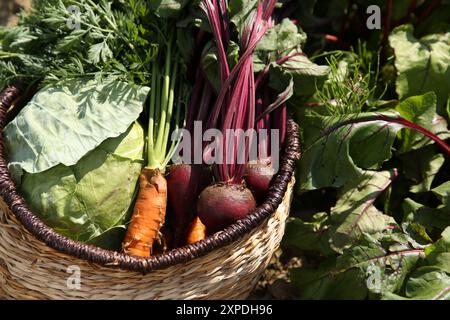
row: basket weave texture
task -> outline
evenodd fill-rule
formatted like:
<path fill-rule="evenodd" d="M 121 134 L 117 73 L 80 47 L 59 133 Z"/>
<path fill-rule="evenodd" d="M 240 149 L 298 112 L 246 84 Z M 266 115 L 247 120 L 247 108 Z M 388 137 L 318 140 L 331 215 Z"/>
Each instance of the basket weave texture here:
<path fill-rule="evenodd" d="M 289 212 L 295 180 L 293 176 L 296 161 L 299 156 L 298 126 L 289 119 L 285 152 L 281 159 L 279 172 L 275 178 L 265 202 L 247 217 L 239 221 L 225 230 L 195 244 L 173 250 L 167 253 L 148 258 L 138 258 L 78 243 L 57 234 L 43 223 L 29 208 L 12 181 L 9 173 L 2 139 L 0 139 L 0 298 L 15 299 L 239 299 L 246 298 L 260 277 L 280 243 Z M 0 93 L 0 129 L 2 132 L 7 120 L 7 111 L 20 94 L 19 88 L 13 86 Z M 79 274 L 81 282 L 79 288 L 74 288 L 73 281 Z"/>
<path fill-rule="evenodd" d="M 284 233 L 285 222 L 289 212 L 293 184 L 292 183 L 282 203 L 274 215 L 260 226 L 239 240 L 227 246 L 217 249 L 206 255 L 187 262 L 160 270 L 156 270 L 144 275 L 140 273 L 100 266 L 60 253 L 37 240 L 33 235 L 23 228 L 3 201 L 0 202 L 0 286 L 4 298 L 23 299 L 241 299 L 246 298 L 267 266 Z M 81 281 L 80 290 L 69 289 L 67 284 L 72 274 L 67 273 L 68 267 L 80 268 Z"/>

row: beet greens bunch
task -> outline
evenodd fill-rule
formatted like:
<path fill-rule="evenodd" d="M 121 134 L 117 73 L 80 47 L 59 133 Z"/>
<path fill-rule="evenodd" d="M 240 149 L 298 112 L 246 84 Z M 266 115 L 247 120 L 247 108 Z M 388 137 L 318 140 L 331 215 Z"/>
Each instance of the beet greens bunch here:
<path fill-rule="evenodd" d="M 195 218 L 195 211 L 200 219 L 195 219 L 193 224 L 203 223 L 209 234 L 218 231 L 249 214 L 266 195 L 276 170 L 272 165 L 273 157 L 278 156 L 286 134 L 286 102 L 292 95 L 295 80 L 293 74 L 300 68 L 296 64 L 284 66 L 288 62 L 303 54 L 300 49 L 303 38 L 295 24 L 287 19 L 277 25 L 274 13 L 277 0 L 254 1 L 252 8 L 234 8 L 236 4 L 221 0 L 203 0 L 200 5 L 206 17 L 209 32 L 198 31 L 197 44 L 203 44 L 202 51 L 198 56 L 195 81 L 188 111 L 186 129 L 194 136 L 194 121 L 200 121 L 203 125 L 203 132 L 209 129 L 217 129 L 222 133 L 211 142 L 202 145 L 204 163 L 212 163 L 213 185 L 205 165 L 182 164 L 172 167 L 168 178 L 169 188 L 171 183 L 180 191 L 171 200 L 175 214 L 175 238 L 183 238 L 187 223 Z M 192 144 L 190 160 L 194 160 L 195 148 Z M 271 136 L 272 129 L 277 129 L 277 135 Z M 252 130 L 257 134 L 242 134 Z M 256 156 L 249 151 L 256 149 Z M 182 200 L 175 198 L 183 194 Z"/>

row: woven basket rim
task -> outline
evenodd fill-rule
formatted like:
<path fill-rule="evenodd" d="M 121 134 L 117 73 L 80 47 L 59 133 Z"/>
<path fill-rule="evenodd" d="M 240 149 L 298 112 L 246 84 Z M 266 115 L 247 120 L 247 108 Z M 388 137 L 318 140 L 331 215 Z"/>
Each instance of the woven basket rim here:
<path fill-rule="evenodd" d="M 262 204 L 246 217 L 223 230 L 199 242 L 146 258 L 138 257 L 104 249 L 72 240 L 55 232 L 52 228 L 48 227 L 28 206 L 25 200 L 18 191 L 8 169 L 3 138 L 3 130 L 7 121 L 7 112 L 15 100 L 21 96 L 21 86 L 16 84 L 8 87 L 0 93 L 0 195 L 18 220 L 31 234 L 51 248 L 65 254 L 107 267 L 114 267 L 131 271 L 145 273 L 186 262 L 205 255 L 214 250 L 225 246 L 239 239 L 260 225 L 275 212 L 282 201 L 295 170 L 295 165 L 300 156 L 300 143 L 298 126 L 290 117 L 287 121 L 287 133 L 284 153 L 281 157 L 280 167 L 266 199 Z"/>

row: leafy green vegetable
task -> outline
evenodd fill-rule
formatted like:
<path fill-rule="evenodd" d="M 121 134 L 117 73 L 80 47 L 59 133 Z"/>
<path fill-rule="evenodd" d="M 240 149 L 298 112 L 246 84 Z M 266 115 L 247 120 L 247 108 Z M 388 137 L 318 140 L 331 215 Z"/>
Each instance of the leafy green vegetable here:
<path fill-rule="evenodd" d="M 336 194 L 335 198 L 325 200 L 329 205 L 325 213 L 322 205 L 306 209 L 302 208 L 300 203 L 298 210 L 318 210 L 311 218 L 294 218 L 289 222 L 283 245 L 306 251 L 305 260 L 309 261 L 309 256 L 314 256 L 313 263 L 291 271 L 291 280 L 299 287 L 301 299 L 448 298 L 447 270 L 449 247 L 442 239 L 438 241 L 440 232 L 450 225 L 448 202 L 448 176 L 446 158 L 432 141 L 423 135 L 395 124 L 366 119 L 379 119 L 385 115 L 391 117 L 398 115 L 433 132 L 444 140 L 449 138 L 448 122 L 437 113 L 438 99 L 436 89 L 419 95 L 412 94 L 400 101 L 383 101 L 376 97 L 373 80 L 362 82 L 370 71 L 356 67 L 361 60 L 351 61 L 346 54 L 337 54 L 338 59 L 330 58 L 331 74 L 324 86 L 306 103 L 297 105 L 296 114 L 301 127 L 303 142 L 303 153 L 299 163 L 299 191 L 301 199 L 308 199 L 310 194 L 320 198 L 319 194 Z M 431 251 L 436 252 L 436 258 L 432 256 Z"/>
<path fill-rule="evenodd" d="M 443 229 L 450 224 L 450 216 L 445 211 L 441 209 L 428 207 L 409 198 L 404 200 L 402 207 L 404 221 L 402 224 L 403 229 L 411 233 L 417 233 L 424 240 L 428 243 L 433 242 L 430 235 L 433 235 L 434 231 Z"/>
<path fill-rule="evenodd" d="M 154 11 L 161 17 L 165 18 L 169 17 L 173 17 L 179 15 L 181 10 L 186 6 L 189 1 L 190 0 L 151 0 L 150 2 L 149 0 L 150 6 L 150 8 Z"/>
<path fill-rule="evenodd" d="M 313 95 L 317 87 L 321 87 L 327 78 L 329 73 L 329 67 L 324 65 L 318 65 L 308 59 L 308 58 L 302 51 L 302 46 L 306 43 L 307 37 L 301 28 L 297 26 L 289 19 L 285 18 L 279 23 L 270 28 L 258 44 L 253 55 L 255 72 L 263 71 L 269 65 L 270 87 L 280 92 L 285 92 L 291 81 L 293 81 L 293 94 L 304 98 L 308 98 Z M 246 5 L 250 5 L 251 1 Z"/>
<path fill-rule="evenodd" d="M 286 233 L 283 239 L 283 246 L 289 246 L 308 251 L 316 251 L 325 256 L 335 253 L 330 247 L 330 238 L 328 216 L 326 213 L 322 212 L 314 215 L 311 222 L 305 222 L 298 218 L 294 218 L 290 219 L 286 227 Z"/>
<path fill-rule="evenodd" d="M 401 243 L 402 248 L 394 250 L 385 247 L 394 247 L 395 242 L 391 241 L 385 244 L 375 241 L 366 235 L 356 244 L 350 248 L 344 250 L 343 254 L 322 264 L 319 269 L 302 268 L 291 270 L 292 281 L 302 288 L 301 299 L 365 299 L 369 293 L 377 295 L 399 290 L 405 277 L 411 270 L 420 257 L 424 255 L 423 249 L 414 249 Z"/>
<path fill-rule="evenodd" d="M 447 123 L 445 119 L 436 114 L 436 96 L 434 92 L 430 92 L 423 95 L 410 97 L 398 104 L 395 110 L 399 112 L 402 117 L 427 129 L 437 134 L 442 139 L 450 138 L 450 132 L 447 128 Z M 403 153 L 423 147 L 431 141 L 422 134 L 412 130 L 405 129 L 399 132 L 399 138 L 401 142 L 401 146 L 398 151 L 398 153 Z"/>
<path fill-rule="evenodd" d="M 448 227 L 441 233 L 441 238 L 435 243 L 431 246 L 427 248 L 426 253 L 427 254 L 426 258 L 428 263 L 435 266 L 440 268 L 450 275 L 450 227 Z"/>
<path fill-rule="evenodd" d="M 426 248 L 425 253 L 426 255 L 424 265 L 412 273 L 407 280 L 405 285 L 404 296 L 396 294 L 388 293 L 384 295 L 384 299 L 410 299 L 417 300 L 421 299 L 438 300 L 450 300 L 450 226 L 443 231 L 442 236 L 436 243 Z"/>
<path fill-rule="evenodd" d="M 402 128 L 395 124 L 389 124 L 375 121 L 344 126 L 330 133 L 324 133 L 325 129 L 343 120 L 342 117 L 305 114 L 299 116 L 299 123 L 304 123 L 304 139 L 305 145 L 303 155 L 299 163 L 300 189 L 302 191 L 326 187 L 341 187 L 347 182 L 359 177 L 367 169 L 375 169 L 392 156 L 391 149 L 397 133 Z M 368 114 L 354 115 L 352 119 L 362 118 Z"/>
<path fill-rule="evenodd" d="M 305 43 L 307 38 L 305 33 L 289 19 L 283 19 L 281 23 L 277 24 L 268 30 L 256 47 L 253 56 L 254 63 L 254 68 L 256 72 L 264 70 L 265 66 L 271 62 L 276 62 L 285 57 L 294 54 L 302 54 L 301 48 Z"/>
<path fill-rule="evenodd" d="M 392 150 L 398 133 L 400 145 L 398 153 L 407 152 L 420 148 L 430 143 L 430 139 L 410 129 L 404 129 L 396 123 L 387 123 L 383 121 L 357 121 L 371 116 L 388 115 L 393 116 L 398 113 L 405 118 L 439 134 L 442 139 L 449 137 L 446 121 L 435 113 L 435 98 L 434 93 L 429 93 L 422 96 L 411 97 L 399 103 L 395 110 L 390 110 L 379 112 L 352 113 L 338 116 L 330 114 L 329 107 L 325 110 L 318 108 L 312 108 L 306 107 L 298 112 L 298 121 L 303 124 L 303 131 L 304 149 L 303 156 L 299 163 L 300 171 L 300 191 L 329 187 L 342 187 L 345 183 L 358 177 L 366 170 L 378 169 L 386 161 L 392 157 Z M 333 127 L 345 121 L 358 122 L 337 127 Z"/>
<path fill-rule="evenodd" d="M 436 96 L 433 91 L 422 96 L 417 96 L 411 97 L 401 102 L 397 105 L 396 110 L 406 119 L 422 125 L 430 125 L 435 114 Z M 419 144 L 415 147 L 418 141 L 426 139 L 425 137 L 420 133 L 409 130 L 400 130 L 399 136 L 403 143 L 399 151 L 400 152 L 404 152 L 419 148 L 423 146 L 423 143 Z"/>
<path fill-rule="evenodd" d="M 282 12 L 295 19 L 299 26 L 308 33 L 308 42 L 300 49 L 316 63 L 327 62 L 330 67 L 329 75 L 322 87 L 319 83 L 307 100 L 298 98 L 302 91 L 310 92 L 308 84 L 294 87 L 294 99 L 290 102 L 301 128 L 302 140 L 302 157 L 298 165 L 298 193 L 283 243 L 287 256 L 300 254 L 302 267 L 291 271 L 291 280 L 297 285 L 301 299 L 450 299 L 449 267 L 450 263 L 449 229 L 450 224 L 448 143 L 449 135 L 450 104 L 448 84 L 450 80 L 450 54 L 449 1 L 394 1 L 370 0 L 338 1 L 305 0 L 288 2 Z M 366 30 L 367 15 L 363 14 L 370 5 L 379 5 L 383 14 L 380 30 Z M 385 114 L 392 119 L 398 116 L 409 122 L 398 122 L 408 128 L 378 120 L 386 119 Z M 278 75 L 273 83 L 284 79 Z"/>
<path fill-rule="evenodd" d="M 288 53 L 301 48 L 301 46 L 305 44 L 307 37 L 305 33 L 289 19 L 285 18 L 278 24 L 268 30 L 262 40 L 258 44 L 255 50 L 257 55 L 263 52 L 281 53 L 282 52 Z"/>
<path fill-rule="evenodd" d="M 450 64 L 450 33 L 430 35 L 419 40 L 414 37 L 413 32 L 413 27 L 410 25 L 403 25 L 394 29 L 389 38 L 390 44 L 394 49 L 395 53 L 395 64 L 398 74 L 396 85 L 397 93 L 401 99 L 416 95 L 420 95 L 429 91 L 434 91 L 437 97 L 439 113 L 443 113 L 445 105 L 449 96 L 448 86 L 447 85 L 450 81 L 450 70 L 448 67 Z"/>
<path fill-rule="evenodd" d="M 292 280 L 299 288 L 303 288 L 300 298 L 303 299 L 364 299 L 367 294 L 367 290 L 364 284 L 363 279 L 358 269 L 349 268 L 335 274 L 332 270 L 326 267 L 323 267 L 317 270 L 306 268 L 302 268 L 291 270 L 291 276 Z"/>
<path fill-rule="evenodd" d="M 48 87 L 38 92 L 23 110 L 19 114 L 5 129 L 5 141 L 9 156 L 10 167 L 19 167 L 29 173 L 36 173 L 44 171 L 60 164 L 67 166 L 74 165 L 88 152 L 96 148 L 107 138 L 116 137 L 126 131 L 132 122 L 137 119 L 142 110 L 149 88 L 143 87 L 137 88 L 121 82 L 113 82 L 109 84 L 99 84 L 94 81 L 82 82 L 71 81 L 55 87 Z"/>
<path fill-rule="evenodd" d="M 444 205 L 445 206 L 450 209 L 450 181 L 447 181 L 441 185 L 433 189 L 432 188 L 433 193 L 437 196 Z"/>
<path fill-rule="evenodd" d="M 149 83 L 150 65 L 159 47 L 152 40 L 155 31 L 149 26 L 155 18 L 150 11 L 149 1 L 133 0 L 128 1 L 114 0 L 34 0 L 31 13 L 23 13 L 18 27 L 0 29 L 0 89 L 21 78 L 26 84 L 39 82 L 41 86 L 66 80 L 89 76 L 108 81 L 117 80 L 144 85 Z M 73 6 L 79 10 L 79 14 L 74 13 L 68 9 Z"/>
<path fill-rule="evenodd" d="M 313 95 L 317 87 L 321 87 L 328 77 L 329 71 L 329 66 L 319 65 L 312 62 L 305 56 L 301 55 L 297 55 L 289 59 L 281 65 L 285 75 L 291 76 L 294 82 L 294 95 L 308 98 L 308 97 Z M 271 86 L 276 88 L 274 85 Z"/>
<path fill-rule="evenodd" d="M 394 172 L 383 171 L 379 172 L 367 172 L 359 179 L 349 182 L 343 189 L 336 206 L 331 209 L 330 221 L 332 225 L 330 228 L 330 240 L 332 248 L 341 254 L 344 249 L 349 247 L 360 238 L 363 233 L 373 235 L 388 229 L 396 224 L 393 218 L 383 214 L 375 208 L 374 203 L 381 193 L 386 190 L 391 183 L 397 173 Z"/>
<path fill-rule="evenodd" d="M 445 157 L 439 153 L 435 153 L 435 149 L 431 147 L 423 148 L 399 156 L 403 163 L 403 173 L 406 178 L 411 181 L 410 191 L 414 193 L 426 192 L 430 190 L 435 177 L 445 162 Z"/>
<path fill-rule="evenodd" d="M 142 127 L 135 122 L 126 132 L 115 138 L 111 138 L 105 141 L 98 147 L 84 156 L 74 166 L 67 166 L 60 164 L 43 172 L 31 174 L 24 174 L 21 190 L 27 202 L 42 219 L 59 233 L 75 240 L 91 243 L 109 249 L 116 249 L 123 237 L 115 236 L 115 232 L 124 231 L 125 224 L 129 216 L 129 210 L 134 198 L 138 178 L 143 165 L 144 135 Z"/>
<path fill-rule="evenodd" d="M 408 299 L 417 300 L 450 300 L 450 276 L 441 270 L 431 267 L 424 267 L 419 269 L 410 276 L 406 283 L 405 297 L 390 293 L 385 293 L 383 297 L 385 299 Z"/>
<path fill-rule="evenodd" d="M 229 16 L 231 21 L 237 28 L 241 33 L 244 28 L 246 21 L 249 15 L 257 6 L 258 0 L 230 0 L 228 3 L 229 12 Z"/>

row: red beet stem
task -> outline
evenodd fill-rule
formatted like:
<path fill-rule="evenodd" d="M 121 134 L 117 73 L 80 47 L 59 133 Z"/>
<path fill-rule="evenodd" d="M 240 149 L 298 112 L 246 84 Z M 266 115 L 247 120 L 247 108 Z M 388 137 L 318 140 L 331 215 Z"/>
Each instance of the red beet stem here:
<path fill-rule="evenodd" d="M 347 125 L 366 122 L 381 121 L 391 123 L 395 123 L 399 124 L 404 127 L 409 128 L 421 133 L 435 142 L 446 154 L 450 156 L 450 146 L 448 145 L 434 133 L 416 124 L 405 119 L 400 116 L 391 116 L 380 114 L 376 114 L 378 115 L 366 116 L 355 119 L 351 119 L 340 122 L 328 128 L 323 134 L 323 137 L 342 127 Z"/>
<path fill-rule="evenodd" d="M 261 15 L 257 17 L 255 24 L 259 24 L 260 28 L 251 36 L 246 47 L 242 48 L 243 52 L 238 62 L 232 70 L 226 80 L 223 84 L 215 103 L 214 109 L 208 122 L 207 129 L 217 127 L 217 123 L 219 119 L 219 115 L 223 109 L 224 102 L 226 102 L 225 98 L 229 95 L 229 89 L 232 84 L 235 80 L 244 64 L 246 63 L 247 58 L 251 57 L 255 48 L 259 42 L 265 34 L 268 28 L 268 24 L 262 22 Z M 269 12 L 265 12 L 265 16 L 269 14 Z"/>
<path fill-rule="evenodd" d="M 227 58 L 225 46 L 226 46 L 228 37 L 225 30 L 229 31 L 228 30 L 228 24 L 222 22 L 223 9 L 219 5 L 216 0 L 210 1 L 203 1 L 206 9 L 206 13 L 209 21 L 212 28 L 216 44 L 218 50 L 218 54 L 220 62 L 220 66 L 221 82 L 223 83 L 230 73 L 230 70 Z"/>
<path fill-rule="evenodd" d="M 271 15 L 276 4 L 276 0 L 264 0 L 258 4 L 256 11 L 252 13 L 250 22 L 246 24 L 241 34 L 239 43 L 242 53 L 238 62 L 230 72 L 226 57 L 222 57 L 224 49 L 224 40 L 227 36 L 225 30 L 228 25 L 224 28 L 220 23 L 221 12 L 223 16 L 225 2 L 221 2 L 222 8 L 218 5 L 217 0 L 204 0 L 203 2 L 208 19 L 213 31 L 216 46 L 218 51 L 221 77 L 221 87 L 205 129 L 214 128 L 220 128 L 225 139 L 222 144 L 223 158 L 228 159 L 231 151 L 235 157 L 231 163 L 225 162 L 214 167 L 214 173 L 218 181 L 234 184 L 242 184 L 245 166 L 248 159 L 251 142 L 251 137 L 240 140 L 233 136 L 228 136 L 229 130 L 246 130 L 254 128 L 255 122 L 256 87 L 253 66 L 253 59 L 252 54 L 256 46 L 271 25 Z M 243 146 L 245 151 L 244 160 L 236 158 L 236 150 Z M 234 149 L 230 150 L 231 145 Z"/>

